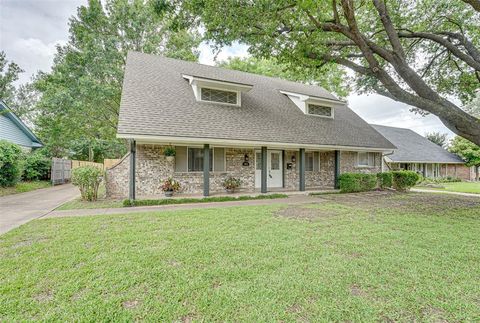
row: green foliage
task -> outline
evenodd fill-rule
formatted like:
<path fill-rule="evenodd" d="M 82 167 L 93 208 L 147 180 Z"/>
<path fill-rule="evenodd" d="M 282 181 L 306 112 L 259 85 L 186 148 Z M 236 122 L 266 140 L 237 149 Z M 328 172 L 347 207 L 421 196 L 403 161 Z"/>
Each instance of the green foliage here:
<path fill-rule="evenodd" d="M 340 191 L 345 193 L 354 192 L 370 191 L 375 189 L 377 184 L 377 176 L 374 174 L 350 173 L 344 173 L 339 176 Z"/>
<path fill-rule="evenodd" d="M 245 58 L 235 57 L 229 57 L 228 59 L 217 64 L 220 67 L 273 77 L 280 78 L 297 82 L 302 82 L 312 84 L 318 84 L 325 87 L 328 86 L 328 88 L 343 97 L 347 95 L 348 91 L 346 86 L 342 84 L 340 78 L 341 74 L 336 75 L 336 74 L 330 76 L 327 85 L 325 79 L 325 75 L 321 69 L 313 68 L 306 68 L 295 64 L 281 63 L 274 58 L 263 58 L 249 57 Z"/>
<path fill-rule="evenodd" d="M 68 155 L 73 146 L 78 154 L 85 155 L 85 151 L 90 151 L 90 155 L 97 147 L 104 148 L 103 144 L 107 141 L 111 142 L 109 155 L 99 156 L 99 152 L 94 152 L 94 160 L 99 161 L 103 158 L 118 158 L 117 140 L 115 139 L 124 69 L 128 51 L 137 51 L 196 61 L 198 57 L 197 47 L 200 40 L 197 34 L 186 29 L 173 28 L 174 14 L 177 9 L 171 1 L 117 0 L 90 0 L 87 4 L 78 8 L 77 15 L 71 18 L 69 24 L 69 42 L 64 46 L 57 48 L 51 73 L 40 73 L 35 81 L 35 87 L 41 94 L 41 98 L 36 107 L 39 113 L 35 123 L 38 134 L 46 144 L 52 156 L 63 157 Z M 78 144 L 79 137 L 83 141 Z"/>
<path fill-rule="evenodd" d="M 158 205 L 177 204 L 198 203 L 219 202 L 236 201 L 253 200 L 274 199 L 283 198 L 287 198 L 289 195 L 276 193 L 277 194 L 272 194 L 252 196 L 247 195 L 236 197 L 225 196 L 217 197 L 193 198 L 164 199 L 152 200 L 136 200 L 132 201 L 128 199 L 123 201 L 123 207 L 142 206 L 151 206 Z"/>
<path fill-rule="evenodd" d="M 465 160 L 467 166 L 473 166 L 480 167 L 480 147 L 464 138 L 457 136 L 450 143 L 449 151 L 458 155 Z"/>
<path fill-rule="evenodd" d="M 18 79 L 19 74 L 23 72 L 23 71 L 16 63 L 7 61 L 5 52 L 0 50 L 0 99 L 4 101 L 8 106 L 14 103 L 15 96 L 16 90 L 14 84 Z"/>
<path fill-rule="evenodd" d="M 51 159 L 46 157 L 40 152 L 34 152 L 27 155 L 25 159 L 24 170 L 22 176 L 23 179 L 28 181 L 35 180 L 44 180 L 48 179 L 48 175 L 51 167 Z"/>
<path fill-rule="evenodd" d="M 382 172 L 377 174 L 378 185 L 380 189 L 384 189 L 391 188 L 393 184 L 393 177 L 392 172 Z"/>
<path fill-rule="evenodd" d="M 393 187 L 398 191 L 406 191 L 410 189 L 411 187 L 415 186 L 418 181 L 419 181 L 420 177 L 416 172 L 412 171 L 409 171 L 404 170 L 400 171 L 394 171 L 392 172 L 393 178 Z"/>
<path fill-rule="evenodd" d="M 167 156 L 174 156 L 176 155 L 176 151 L 174 147 L 172 146 L 167 146 L 164 150 L 164 155 Z"/>
<path fill-rule="evenodd" d="M 24 155 L 21 149 L 18 145 L 8 142 L 4 140 L 0 140 L 0 187 L 14 186 L 20 178 L 23 170 L 23 161 Z"/>
<path fill-rule="evenodd" d="M 237 178 L 230 176 L 231 177 L 227 177 L 222 183 L 222 185 L 225 189 L 230 190 L 234 190 L 239 187 L 240 187 L 241 183 L 241 179 Z"/>
<path fill-rule="evenodd" d="M 441 147 L 443 147 L 447 144 L 447 140 L 448 134 L 446 133 L 434 132 L 430 132 L 432 133 L 426 133 L 425 136 L 428 140 L 437 145 Z"/>
<path fill-rule="evenodd" d="M 440 183 L 447 183 L 460 182 L 463 180 L 461 179 L 456 177 L 448 176 L 447 177 L 435 178 L 427 178 L 429 177 L 421 178 L 420 180 L 421 184 Z"/>
<path fill-rule="evenodd" d="M 104 172 L 100 169 L 96 167 L 92 166 L 85 166 L 76 168 L 72 172 L 72 183 L 80 188 L 81 195 L 82 199 L 88 201 L 96 201 L 98 196 L 98 189 L 101 182 L 103 178 Z"/>
<path fill-rule="evenodd" d="M 128 149 L 125 141 L 118 139 L 105 140 L 97 139 L 89 140 L 91 139 L 82 138 L 76 139 L 71 142 L 68 152 L 66 152 L 66 157 L 76 160 L 87 160 L 102 163 L 105 158 L 117 159 L 123 157 Z"/>

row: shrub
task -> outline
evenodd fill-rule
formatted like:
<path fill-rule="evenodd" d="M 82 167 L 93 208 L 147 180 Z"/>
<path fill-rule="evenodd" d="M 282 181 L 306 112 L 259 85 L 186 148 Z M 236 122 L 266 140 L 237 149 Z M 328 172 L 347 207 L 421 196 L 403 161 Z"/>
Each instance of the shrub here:
<path fill-rule="evenodd" d="M 17 183 L 21 176 L 23 168 L 23 153 L 21 149 L 18 145 L 8 142 L 4 140 L 0 140 L 0 187 L 14 186 Z"/>
<path fill-rule="evenodd" d="M 169 191 L 176 192 L 180 190 L 181 186 L 179 182 L 175 180 L 171 177 L 168 178 L 162 181 L 162 183 L 161 187 L 163 192 L 167 192 Z"/>
<path fill-rule="evenodd" d="M 416 184 L 420 178 L 420 177 L 416 172 L 412 171 L 394 171 L 393 173 L 392 171 L 393 179 L 393 187 L 398 191 L 406 191 L 408 190 Z"/>
<path fill-rule="evenodd" d="M 170 156 L 174 157 L 176 155 L 176 151 L 174 147 L 170 146 L 167 146 L 164 150 L 164 155 L 166 156 Z"/>
<path fill-rule="evenodd" d="M 225 179 L 222 184 L 225 189 L 228 190 L 234 190 L 239 187 L 240 187 L 241 183 L 241 180 L 237 178 L 233 177 L 229 177 Z"/>
<path fill-rule="evenodd" d="M 93 201 L 97 200 L 98 194 L 98 187 L 102 180 L 103 176 L 103 171 L 97 167 L 91 166 L 85 166 L 76 168 L 72 172 L 72 183 L 79 187 L 81 194 L 82 200 Z"/>
<path fill-rule="evenodd" d="M 193 198 L 168 199 L 146 200 L 138 200 L 132 201 L 126 198 L 123 202 L 123 207 L 143 206 L 167 205 L 174 204 L 201 203 L 234 201 L 253 200 L 275 199 L 282 198 L 286 198 L 289 196 L 285 194 L 275 193 L 277 194 L 272 194 L 252 196 L 248 196 L 248 195 L 236 197 L 224 196 L 215 197 Z"/>
<path fill-rule="evenodd" d="M 340 189 L 341 192 L 355 192 L 370 191 L 375 189 L 377 182 L 377 178 L 375 174 L 365 174 L 349 173 L 345 173 L 340 175 L 339 179 Z"/>
<path fill-rule="evenodd" d="M 32 180 L 44 180 L 48 179 L 48 175 L 51 167 L 51 160 L 43 156 L 39 153 L 36 152 L 28 155 L 25 160 L 25 165 L 23 175 L 22 174 L 23 179 L 31 181 Z"/>
<path fill-rule="evenodd" d="M 393 183 L 393 176 L 391 172 L 383 172 L 377 174 L 378 185 L 380 189 L 382 189 L 391 188 Z"/>

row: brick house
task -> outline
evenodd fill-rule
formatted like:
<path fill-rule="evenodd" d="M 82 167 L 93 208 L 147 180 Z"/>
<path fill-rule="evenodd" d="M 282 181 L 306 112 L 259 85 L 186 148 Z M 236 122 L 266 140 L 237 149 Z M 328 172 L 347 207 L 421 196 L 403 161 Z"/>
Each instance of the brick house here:
<path fill-rule="evenodd" d="M 424 137 L 409 129 L 391 127 L 376 125 L 371 125 L 398 148 L 392 153 L 384 156 L 384 163 L 386 170 L 393 169 L 399 169 L 412 170 L 417 172 L 428 178 L 452 177 L 464 180 L 475 180 L 475 168 L 466 166 L 464 161 L 458 156 L 433 143 Z"/>
<path fill-rule="evenodd" d="M 117 165 L 107 171 L 107 192 L 109 196 L 118 198 L 153 197 L 161 196 L 161 181 L 170 176 L 179 181 L 185 193 L 202 193 L 206 196 L 213 192 L 223 192 L 222 181 L 229 176 L 240 178 L 242 182 L 241 190 L 264 192 L 282 190 L 333 189 L 336 185 L 339 174 L 343 172 L 358 172 L 375 173 L 381 171 L 382 154 L 392 152 L 395 146 L 351 110 L 346 104 L 321 87 L 309 85 L 253 74 L 135 52 L 130 52 L 127 59 L 120 109 L 117 137 L 130 140 L 130 151 Z M 176 155 L 174 160 L 170 160 L 163 155 L 166 146 L 175 147 Z"/>

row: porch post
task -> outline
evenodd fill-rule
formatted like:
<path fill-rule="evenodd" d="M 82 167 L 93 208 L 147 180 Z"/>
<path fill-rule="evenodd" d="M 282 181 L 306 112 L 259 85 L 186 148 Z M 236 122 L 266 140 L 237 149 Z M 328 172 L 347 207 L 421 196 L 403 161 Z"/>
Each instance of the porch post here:
<path fill-rule="evenodd" d="M 427 165 L 428 164 L 424 163 L 423 168 L 423 177 L 426 178 L 427 176 Z"/>
<path fill-rule="evenodd" d="M 304 148 L 300 148 L 299 153 L 299 191 L 305 191 L 305 150 Z"/>
<path fill-rule="evenodd" d="M 267 193 L 267 147 L 261 147 L 261 193 Z"/>
<path fill-rule="evenodd" d="M 135 198 L 135 184 L 136 160 L 136 141 L 132 139 L 129 144 L 130 152 L 130 156 L 129 163 L 130 161 L 129 176 L 129 200 L 134 202 Z"/>
<path fill-rule="evenodd" d="M 335 189 L 339 189 L 340 187 L 339 183 L 340 169 L 340 152 L 339 150 L 335 150 L 334 163 L 334 187 Z"/>
<path fill-rule="evenodd" d="M 209 184 L 210 162 L 210 149 L 209 144 L 204 144 L 204 151 L 203 174 L 203 179 L 204 183 L 203 188 L 203 193 L 204 197 L 209 196 Z"/>

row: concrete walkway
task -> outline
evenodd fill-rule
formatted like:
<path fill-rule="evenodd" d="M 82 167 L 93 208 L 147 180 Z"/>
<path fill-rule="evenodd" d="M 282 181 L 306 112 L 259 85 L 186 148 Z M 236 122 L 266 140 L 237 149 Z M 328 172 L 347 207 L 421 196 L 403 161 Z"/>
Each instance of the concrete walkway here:
<path fill-rule="evenodd" d="M 277 204 L 288 204 L 288 205 L 312 203 L 322 201 L 319 196 L 298 195 L 294 195 L 289 197 L 276 199 L 253 200 L 237 201 L 219 202 L 199 203 L 179 204 L 155 206 L 144 206 L 136 207 L 114 208 L 92 209 L 62 210 L 56 210 L 47 214 L 42 218 L 80 216 L 100 215 L 121 214 L 147 212 L 152 212 L 176 210 L 183 210 L 205 208 L 219 208 L 241 206 L 257 206 Z"/>
<path fill-rule="evenodd" d="M 80 195 L 78 188 L 70 184 L 66 184 L 48 188 L 36 190 L 24 193 L 8 195 L 0 198 L 0 235 L 33 219 L 41 217 L 50 212 L 60 205 Z"/>
<path fill-rule="evenodd" d="M 441 190 L 427 189 L 423 189 L 413 188 L 410 190 L 414 192 L 429 193 L 434 193 L 447 194 L 465 196 L 472 197 L 476 197 L 480 198 L 480 194 L 471 193 L 455 192 Z"/>

